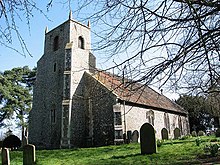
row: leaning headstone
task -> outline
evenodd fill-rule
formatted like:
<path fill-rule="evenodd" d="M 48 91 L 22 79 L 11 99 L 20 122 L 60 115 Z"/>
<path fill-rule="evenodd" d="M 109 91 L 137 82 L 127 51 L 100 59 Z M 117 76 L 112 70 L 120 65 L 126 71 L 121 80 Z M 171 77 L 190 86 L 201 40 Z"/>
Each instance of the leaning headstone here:
<path fill-rule="evenodd" d="M 177 138 L 181 137 L 180 129 L 179 128 L 175 128 L 174 131 L 174 139 L 179 139 Z"/>
<path fill-rule="evenodd" d="M 2 165 L 10 165 L 10 160 L 9 153 L 9 149 L 5 148 L 2 148 Z"/>
<path fill-rule="evenodd" d="M 141 150 L 141 154 L 151 154 L 156 153 L 157 149 L 155 134 L 155 132 L 154 128 L 151 124 L 147 123 L 146 123 L 142 125 L 140 131 L 140 140 Z"/>
<path fill-rule="evenodd" d="M 132 138 L 132 142 L 138 142 L 139 134 L 140 133 L 136 130 L 132 133 L 132 137 L 130 138 Z"/>
<path fill-rule="evenodd" d="M 168 140 L 168 130 L 165 128 L 164 127 L 161 131 L 162 140 Z"/>
<path fill-rule="evenodd" d="M 32 165 L 36 164 L 35 151 L 35 146 L 30 144 L 26 145 L 23 147 L 23 165 Z"/>

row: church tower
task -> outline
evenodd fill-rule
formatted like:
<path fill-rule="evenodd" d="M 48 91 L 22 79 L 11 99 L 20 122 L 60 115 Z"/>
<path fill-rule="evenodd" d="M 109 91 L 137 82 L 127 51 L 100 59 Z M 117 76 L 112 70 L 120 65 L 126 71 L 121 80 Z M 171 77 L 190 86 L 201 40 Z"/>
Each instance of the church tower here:
<path fill-rule="evenodd" d="M 78 127 L 77 125 L 72 128 L 71 125 L 76 124 L 73 120 L 74 116 L 76 118 L 75 110 L 82 109 L 83 111 L 83 82 L 82 77 L 85 72 L 93 72 L 95 68 L 95 58 L 91 52 L 91 47 L 90 24 L 85 25 L 72 19 L 72 14 L 70 11 L 69 19 L 65 22 L 50 31 L 45 30 L 45 38 L 44 53 L 37 64 L 37 72 L 36 81 L 34 86 L 33 107 L 30 113 L 29 128 L 29 142 L 39 146 L 45 146 L 48 148 L 68 148 L 74 146 L 73 142 L 71 140 L 73 137 L 78 135 L 73 132 L 79 132 L 83 137 L 84 127 L 78 122 Z"/>

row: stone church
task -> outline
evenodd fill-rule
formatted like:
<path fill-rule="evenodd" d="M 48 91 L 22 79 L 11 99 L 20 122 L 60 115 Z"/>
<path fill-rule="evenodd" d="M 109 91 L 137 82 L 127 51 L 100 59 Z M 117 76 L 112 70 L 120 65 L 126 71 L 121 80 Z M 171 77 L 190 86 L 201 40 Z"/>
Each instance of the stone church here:
<path fill-rule="evenodd" d="M 119 76 L 96 69 L 96 58 L 91 52 L 90 23 L 85 25 L 72 19 L 71 13 L 69 19 L 49 32 L 46 28 L 45 35 L 44 53 L 37 63 L 37 74 L 33 94 L 33 107 L 30 113 L 29 120 L 29 142 L 35 145 L 39 148 L 62 148 L 81 147 L 100 146 L 121 143 L 128 140 L 132 142 L 132 136 L 136 136 L 136 141 L 138 141 L 138 134 L 142 125 L 147 122 L 153 125 L 158 139 L 162 138 L 161 129 L 167 130 L 169 138 L 174 138 L 174 129 L 178 128 L 181 135 L 185 135 L 189 133 L 188 113 L 186 111 L 163 95 L 158 93 L 149 87 L 138 83 L 134 83 L 130 80 L 126 80 Z"/>

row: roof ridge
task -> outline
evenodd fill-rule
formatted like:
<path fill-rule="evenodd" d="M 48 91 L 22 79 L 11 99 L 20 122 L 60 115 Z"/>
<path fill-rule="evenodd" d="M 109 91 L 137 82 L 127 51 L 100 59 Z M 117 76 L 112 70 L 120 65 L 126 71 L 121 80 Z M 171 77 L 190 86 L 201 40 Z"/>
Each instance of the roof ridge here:
<path fill-rule="evenodd" d="M 106 87 L 113 92 L 116 96 L 125 101 L 131 102 L 144 105 L 170 110 L 183 113 L 187 113 L 183 108 L 164 95 L 159 93 L 154 89 L 146 84 L 142 84 L 142 83 L 135 81 L 130 80 L 132 79 L 125 79 L 129 81 L 129 83 L 124 86 L 122 82 L 122 77 L 118 75 L 113 74 L 109 72 L 101 70 L 100 70 L 93 74 L 97 76 L 93 76 Z"/>

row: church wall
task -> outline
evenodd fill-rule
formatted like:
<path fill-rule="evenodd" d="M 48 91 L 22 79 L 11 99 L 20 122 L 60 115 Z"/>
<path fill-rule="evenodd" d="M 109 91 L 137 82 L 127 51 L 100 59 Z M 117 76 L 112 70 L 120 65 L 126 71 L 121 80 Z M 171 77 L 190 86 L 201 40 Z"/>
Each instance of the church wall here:
<path fill-rule="evenodd" d="M 114 144 L 114 120 L 113 105 L 116 104 L 116 96 L 114 95 L 106 88 L 92 77 L 86 73 L 85 74 L 86 81 L 85 86 L 85 96 L 87 104 L 87 112 L 86 112 L 88 117 L 86 122 L 87 124 L 87 137 L 91 137 L 90 138 L 92 144 L 89 145 L 98 146 L 100 146 Z"/>
<path fill-rule="evenodd" d="M 48 80 L 44 77 L 48 77 L 48 72 L 43 72 L 47 70 L 48 66 L 44 64 L 47 64 L 47 60 L 43 59 L 38 63 L 37 77 L 34 86 L 33 107 L 30 114 L 29 131 L 29 142 L 38 146 L 45 146 L 49 147 L 50 143 L 50 141 L 48 137 L 48 133 L 50 132 L 50 127 L 48 127 L 48 119 L 50 114 L 49 105 L 47 104 L 48 98 L 49 97 L 45 94 L 49 91 L 47 91 L 47 86 Z"/>
<path fill-rule="evenodd" d="M 71 126 L 70 124 L 71 129 L 71 133 L 70 138 L 71 138 L 70 143 L 71 141 L 71 147 L 85 147 L 85 100 L 83 96 L 84 89 L 83 91 L 83 89 L 84 79 L 82 78 L 72 98 L 72 102 L 71 121 Z"/>
<path fill-rule="evenodd" d="M 84 142 L 85 136 L 85 101 L 83 95 L 83 87 L 84 83 L 82 78 L 84 71 L 89 71 L 90 67 L 90 61 L 91 55 L 90 51 L 91 47 L 90 34 L 90 29 L 86 26 L 74 21 L 70 21 L 70 41 L 66 45 L 65 50 L 71 50 L 71 69 L 67 69 L 64 74 L 70 74 L 71 78 L 70 87 L 70 94 L 71 100 L 65 99 L 71 107 L 71 109 L 69 113 L 70 117 L 65 116 L 65 120 L 69 120 L 71 122 L 62 121 L 62 147 L 67 147 L 69 142 L 71 147 L 79 147 L 85 146 Z M 79 41 L 79 38 L 81 38 L 83 42 Z M 80 45 L 81 42 L 81 47 Z"/>
<path fill-rule="evenodd" d="M 81 80 L 84 71 L 89 71 L 90 65 L 89 63 L 91 46 L 90 29 L 86 26 L 77 22 L 73 21 L 71 21 L 70 26 L 70 41 L 69 41 L 72 45 L 71 49 L 72 49 L 71 69 L 72 73 L 71 72 L 72 79 L 71 90 L 73 96 L 77 87 Z M 82 37 L 84 45 L 83 48 L 80 48 L 79 45 L 79 37 Z"/>
<path fill-rule="evenodd" d="M 41 130 L 43 126 L 44 120 L 41 114 L 43 113 L 43 111 L 44 107 L 42 103 L 41 105 L 41 100 L 38 99 L 36 98 L 40 98 L 42 97 L 39 91 L 40 91 L 39 85 L 42 84 L 39 77 L 39 79 L 36 79 L 35 82 L 33 92 L 34 90 L 33 97 L 35 99 L 37 99 L 37 100 L 34 101 L 32 107 L 33 107 L 31 111 L 30 110 L 29 119 L 29 143 L 36 144 L 38 145 L 42 143 L 43 139 L 41 139 L 42 130 Z M 39 73 L 37 73 L 37 76 L 40 77 Z"/>
<path fill-rule="evenodd" d="M 91 50 L 91 43 L 90 28 L 89 28 L 86 26 L 80 23 L 75 21 L 71 21 L 70 26 L 70 41 L 68 41 L 73 43 L 73 48 L 76 49 L 77 49 L 79 45 L 78 44 L 78 39 L 80 35 L 84 40 L 84 50 L 89 51 Z"/>
<path fill-rule="evenodd" d="M 181 132 L 182 135 L 186 135 L 189 134 L 188 119 L 188 117 L 186 116 L 173 114 L 169 113 L 170 125 L 170 138 L 174 138 L 174 129 L 176 128 L 180 128 L 182 131 Z M 179 120 L 178 122 L 179 118 L 181 118 L 181 127 L 179 122 Z M 181 128 L 182 126 L 182 129 Z"/>
<path fill-rule="evenodd" d="M 61 126 L 61 118 L 62 102 L 63 74 L 64 56 L 64 52 L 65 44 L 69 39 L 69 24 L 62 24 L 53 30 L 49 32 L 45 35 L 45 47 L 44 54 L 38 62 L 37 67 L 37 73 L 36 82 L 34 86 L 34 90 L 33 107 L 31 111 L 30 117 L 29 132 L 29 141 L 34 144 L 38 147 L 49 148 L 60 148 Z M 55 36 L 59 36 L 58 45 L 58 49 L 56 50 L 53 49 L 53 44 Z M 51 114 L 53 108 L 55 111 L 55 122 L 51 120 Z"/>
<path fill-rule="evenodd" d="M 137 130 L 139 133 L 141 127 L 144 123 L 149 122 L 148 118 L 147 117 L 147 112 L 149 111 L 153 111 L 154 113 L 154 126 L 156 133 L 156 138 L 161 139 L 161 130 L 164 128 L 166 128 L 164 120 L 164 114 L 165 112 L 149 109 L 138 107 L 133 106 L 125 105 L 126 119 L 126 131 L 132 131 Z M 170 128 L 169 137 L 171 138 L 175 137 L 174 136 L 173 132 L 176 127 L 179 128 L 179 126 L 178 119 L 179 115 L 170 113 L 167 113 L 169 117 L 169 124 Z M 183 135 L 185 135 L 188 133 L 187 126 L 187 122 L 188 118 L 184 116 L 181 116 L 182 126 L 183 131 Z M 121 103 L 122 121 L 122 126 L 123 130 L 125 128 L 124 125 L 123 110 L 123 106 Z"/>
<path fill-rule="evenodd" d="M 70 124 L 71 129 L 71 133 L 70 138 L 71 138 L 70 143 L 71 143 L 71 147 L 84 147 L 85 145 L 84 141 L 85 133 L 85 115 L 84 104 L 84 100 L 83 98 L 73 97 L 72 105 L 71 122 L 71 126 Z"/>

